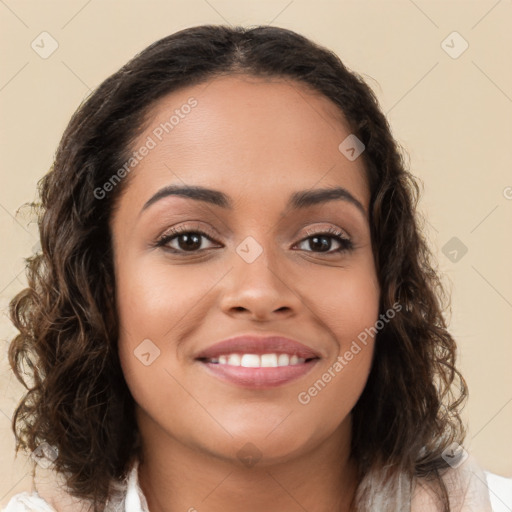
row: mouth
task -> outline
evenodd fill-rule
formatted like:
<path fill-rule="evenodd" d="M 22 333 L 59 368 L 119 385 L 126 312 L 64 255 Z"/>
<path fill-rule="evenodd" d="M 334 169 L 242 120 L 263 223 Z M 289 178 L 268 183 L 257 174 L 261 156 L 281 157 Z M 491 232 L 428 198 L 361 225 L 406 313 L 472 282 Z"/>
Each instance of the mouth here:
<path fill-rule="evenodd" d="M 237 367 L 254 368 L 269 368 L 293 366 L 300 365 L 320 358 L 316 357 L 305 358 L 300 357 L 296 354 L 281 353 L 257 354 L 248 354 L 232 353 L 210 358 L 198 358 L 199 361 L 218 365 L 225 365 Z"/>
<path fill-rule="evenodd" d="M 243 388 L 262 389 L 268 389 L 278 387 L 298 379 L 309 373 L 320 359 L 320 357 L 300 358 L 295 354 L 245 354 L 234 353 L 212 358 L 201 358 L 197 359 L 210 375 L 223 381 Z"/>
<path fill-rule="evenodd" d="M 219 342 L 196 354 L 195 358 L 210 375 L 229 383 L 248 388 L 269 388 L 282 385 L 308 374 L 321 358 L 315 350 L 295 340 L 277 335 L 263 337 L 257 334 L 244 334 Z"/>

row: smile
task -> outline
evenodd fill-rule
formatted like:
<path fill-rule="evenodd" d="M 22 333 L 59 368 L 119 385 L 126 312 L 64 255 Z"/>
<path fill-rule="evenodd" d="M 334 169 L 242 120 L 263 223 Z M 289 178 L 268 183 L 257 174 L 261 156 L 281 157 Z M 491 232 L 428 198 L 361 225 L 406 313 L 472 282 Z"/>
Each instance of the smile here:
<path fill-rule="evenodd" d="M 245 354 L 231 353 L 233 354 L 222 355 L 216 358 L 207 359 L 208 362 L 216 364 L 251 368 L 260 367 L 264 368 L 279 367 L 301 364 L 307 361 L 305 358 L 301 358 L 296 355 L 283 354 L 272 353 L 259 355 L 260 354 Z"/>
<path fill-rule="evenodd" d="M 307 359 L 299 358 L 295 355 L 283 354 L 236 354 L 222 355 L 216 358 L 198 360 L 203 368 L 211 375 L 225 382 L 247 388 L 271 388 L 286 384 L 308 374 L 320 359 L 316 358 Z"/>

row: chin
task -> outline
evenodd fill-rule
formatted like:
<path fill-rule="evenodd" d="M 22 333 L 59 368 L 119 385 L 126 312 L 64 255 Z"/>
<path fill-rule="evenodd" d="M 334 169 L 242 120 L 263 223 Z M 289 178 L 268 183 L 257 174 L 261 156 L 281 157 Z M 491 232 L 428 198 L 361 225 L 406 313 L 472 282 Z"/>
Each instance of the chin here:
<path fill-rule="evenodd" d="M 283 430 L 280 435 L 274 432 L 269 434 L 269 429 L 265 434 L 257 433 L 248 429 L 245 435 L 241 433 L 233 438 L 225 441 L 222 445 L 215 443 L 211 448 L 216 455 L 235 463 L 240 466 L 249 468 L 256 464 L 260 467 L 270 466 L 286 462 L 291 459 L 307 452 L 311 447 L 308 446 L 308 439 L 297 437 L 296 432 L 292 433 L 288 431 Z"/>

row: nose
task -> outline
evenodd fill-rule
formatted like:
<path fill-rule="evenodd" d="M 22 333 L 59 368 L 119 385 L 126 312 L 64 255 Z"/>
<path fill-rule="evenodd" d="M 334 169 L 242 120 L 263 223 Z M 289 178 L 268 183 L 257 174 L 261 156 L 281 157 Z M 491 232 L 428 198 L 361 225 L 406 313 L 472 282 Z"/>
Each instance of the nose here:
<path fill-rule="evenodd" d="M 296 316 L 301 306 L 302 302 L 295 287 L 297 279 L 287 274 L 284 262 L 277 266 L 276 258 L 268 259 L 268 251 L 264 251 L 255 261 L 248 263 L 236 255 L 233 260 L 234 267 L 224 280 L 224 291 L 221 301 L 222 310 L 229 315 L 244 315 L 251 319 L 258 321 L 263 321 L 288 318 Z"/>

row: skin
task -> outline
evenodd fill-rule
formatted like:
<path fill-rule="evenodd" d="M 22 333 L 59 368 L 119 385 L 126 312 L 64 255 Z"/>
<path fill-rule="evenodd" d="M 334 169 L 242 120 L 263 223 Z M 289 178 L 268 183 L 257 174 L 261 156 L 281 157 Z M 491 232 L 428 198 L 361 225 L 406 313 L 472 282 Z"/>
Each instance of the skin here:
<path fill-rule="evenodd" d="M 136 412 L 146 460 L 139 466 L 139 481 L 152 512 L 202 511 L 303 512 L 347 511 L 356 486 L 355 466 L 349 455 L 352 410 L 363 390 L 372 364 L 373 339 L 314 397 L 304 406 L 296 397 L 313 385 L 347 350 L 360 333 L 378 321 L 379 289 L 373 257 L 368 219 L 369 191 L 362 157 L 350 162 L 337 147 L 352 132 L 333 102 L 300 84 L 282 79 L 263 79 L 245 75 L 230 75 L 177 91 L 160 100 L 151 111 L 148 126 L 132 146 L 139 149 L 156 128 L 192 97 L 199 103 L 139 163 L 131 173 L 111 223 L 114 247 L 118 313 L 120 323 L 119 354 L 125 378 L 137 405 Z M 310 374 L 272 389 L 248 389 L 222 381 L 208 373 L 194 355 L 215 343 L 241 333 L 277 334 L 296 339 L 323 355 Z M 163 187 L 173 184 L 198 185 L 219 190 L 232 197 L 233 211 L 180 196 L 167 196 L 141 212 L 147 200 Z M 334 200 L 293 212 L 285 208 L 287 199 L 294 191 L 335 186 L 345 187 L 363 205 L 366 216 L 348 201 Z M 153 243 L 172 226 L 205 229 L 213 239 L 202 237 L 195 252 L 187 252 L 182 235 L 167 244 L 182 254 L 173 254 Z M 320 251 L 309 236 L 336 227 L 355 244 L 353 251 L 337 252 L 339 242 L 327 235 L 328 253 Z M 248 235 L 254 238 L 264 252 L 250 264 L 235 251 Z M 161 354 L 147 367 L 133 353 L 145 338 L 159 348 Z M 251 468 L 236 455 L 247 442 L 260 458 Z"/>

